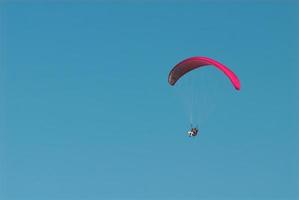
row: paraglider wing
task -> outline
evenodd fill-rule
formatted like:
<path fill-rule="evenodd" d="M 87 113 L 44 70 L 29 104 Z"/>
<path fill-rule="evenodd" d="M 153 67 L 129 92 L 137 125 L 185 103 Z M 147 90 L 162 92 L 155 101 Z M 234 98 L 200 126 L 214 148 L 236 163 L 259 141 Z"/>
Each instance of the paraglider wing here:
<path fill-rule="evenodd" d="M 229 68 L 217 61 L 207 57 L 201 57 L 197 56 L 199 57 L 193 57 L 186 59 L 174 66 L 174 67 L 170 72 L 168 77 L 168 81 L 170 85 L 175 85 L 176 82 L 185 74 L 197 68 L 204 66 L 211 65 L 219 69 L 220 70 L 228 77 L 235 88 L 235 89 L 240 90 L 240 82 L 237 76 Z"/>

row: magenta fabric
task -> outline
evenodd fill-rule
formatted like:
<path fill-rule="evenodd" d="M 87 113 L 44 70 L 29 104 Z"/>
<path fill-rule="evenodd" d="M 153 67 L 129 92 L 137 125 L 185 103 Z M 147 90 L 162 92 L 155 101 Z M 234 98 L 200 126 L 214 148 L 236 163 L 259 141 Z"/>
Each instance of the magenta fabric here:
<path fill-rule="evenodd" d="M 210 65 L 215 67 L 222 71 L 230 80 L 233 85 L 235 89 L 240 90 L 240 82 L 236 74 L 227 67 L 219 62 L 210 58 L 206 57 L 196 56 L 198 57 L 194 57 L 188 58 L 182 61 L 176 65 L 174 67 L 170 72 L 168 77 L 168 81 L 170 85 L 175 85 L 176 82 L 185 74 L 197 68 Z"/>

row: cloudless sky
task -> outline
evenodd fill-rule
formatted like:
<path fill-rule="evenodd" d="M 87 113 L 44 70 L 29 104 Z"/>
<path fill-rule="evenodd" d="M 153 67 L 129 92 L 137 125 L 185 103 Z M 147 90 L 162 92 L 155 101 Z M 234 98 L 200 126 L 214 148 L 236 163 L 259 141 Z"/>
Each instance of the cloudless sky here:
<path fill-rule="evenodd" d="M 103 1 L 48 3 L 19 1 L 14 3 L 0 3 L 1 28 L 0 65 L 1 73 L 0 126 L 0 200 L 37 200 L 68 199 L 72 200 L 117 199 L 207 199 L 212 200 L 235 199 L 276 199 L 291 200 L 299 198 L 299 163 L 298 86 L 299 4 L 295 1 L 281 1 L 245 2 L 237 1 L 139 2 L 108 2 Z M 230 66 L 241 79 L 241 92 L 236 92 L 224 77 L 219 89 L 223 95 L 215 112 L 201 128 L 201 135 L 195 138 L 188 138 L 185 133 L 189 127 L 188 119 L 172 88 L 167 83 L 168 72 L 179 60 L 196 55 L 202 55 L 214 58 Z"/>

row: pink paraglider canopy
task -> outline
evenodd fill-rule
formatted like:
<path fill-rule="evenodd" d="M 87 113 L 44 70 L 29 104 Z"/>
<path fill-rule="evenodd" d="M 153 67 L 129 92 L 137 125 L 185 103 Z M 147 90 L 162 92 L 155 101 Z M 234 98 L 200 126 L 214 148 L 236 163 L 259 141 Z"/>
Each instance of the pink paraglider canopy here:
<path fill-rule="evenodd" d="M 188 58 L 182 61 L 176 65 L 174 67 L 170 72 L 168 77 L 168 81 L 170 85 L 175 85 L 176 82 L 185 74 L 194 69 L 204 66 L 210 65 L 214 66 L 220 70 L 228 77 L 235 88 L 235 89 L 240 90 L 240 82 L 237 76 L 229 68 L 217 61 L 207 57 L 203 57 L 197 56 L 199 57 L 194 57 Z"/>

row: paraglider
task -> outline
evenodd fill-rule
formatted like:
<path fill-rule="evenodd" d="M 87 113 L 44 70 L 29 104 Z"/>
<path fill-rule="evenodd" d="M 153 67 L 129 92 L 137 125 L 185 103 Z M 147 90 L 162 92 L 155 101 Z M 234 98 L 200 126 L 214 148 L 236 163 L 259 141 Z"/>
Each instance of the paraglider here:
<path fill-rule="evenodd" d="M 191 128 L 191 130 L 187 132 L 190 138 L 191 137 L 195 137 L 198 133 L 198 129 L 196 128 Z"/>
<path fill-rule="evenodd" d="M 240 82 L 237 76 L 229 68 L 217 61 L 207 57 L 201 57 L 197 56 L 199 57 L 193 57 L 186 59 L 182 61 L 176 65 L 174 67 L 170 72 L 168 77 L 168 81 L 170 85 L 175 85 L 176 82 L 185 74 L 197 68 L 209 65 L 213 66 L 217 68 L 223 72 L 230 80 L 235 88 L 235 89 L 240 90 Z"/>
<path fill-rule="evenodd" d="M 204 66 L 212 66 L 223 72 L 230 81 L 236 90 L 240 90 L 240 83 L 239 79 L 235 73 L 226 66 L 221 63 L 217 61 L 207 57 L 198 56 L 196 57 L 191 57 L 184 60 L 175 65 L 170 72 L 168 78 L 168 83 L 172 86 L 174 86 L 178 80 L 186 74 L 193 70 L 200 68 Z M 189 136 L 192 137 L 196 136 L 198 133 L 198 129 L 194 127 L 191 127 L 191 130 L 187 132 Z"/>

